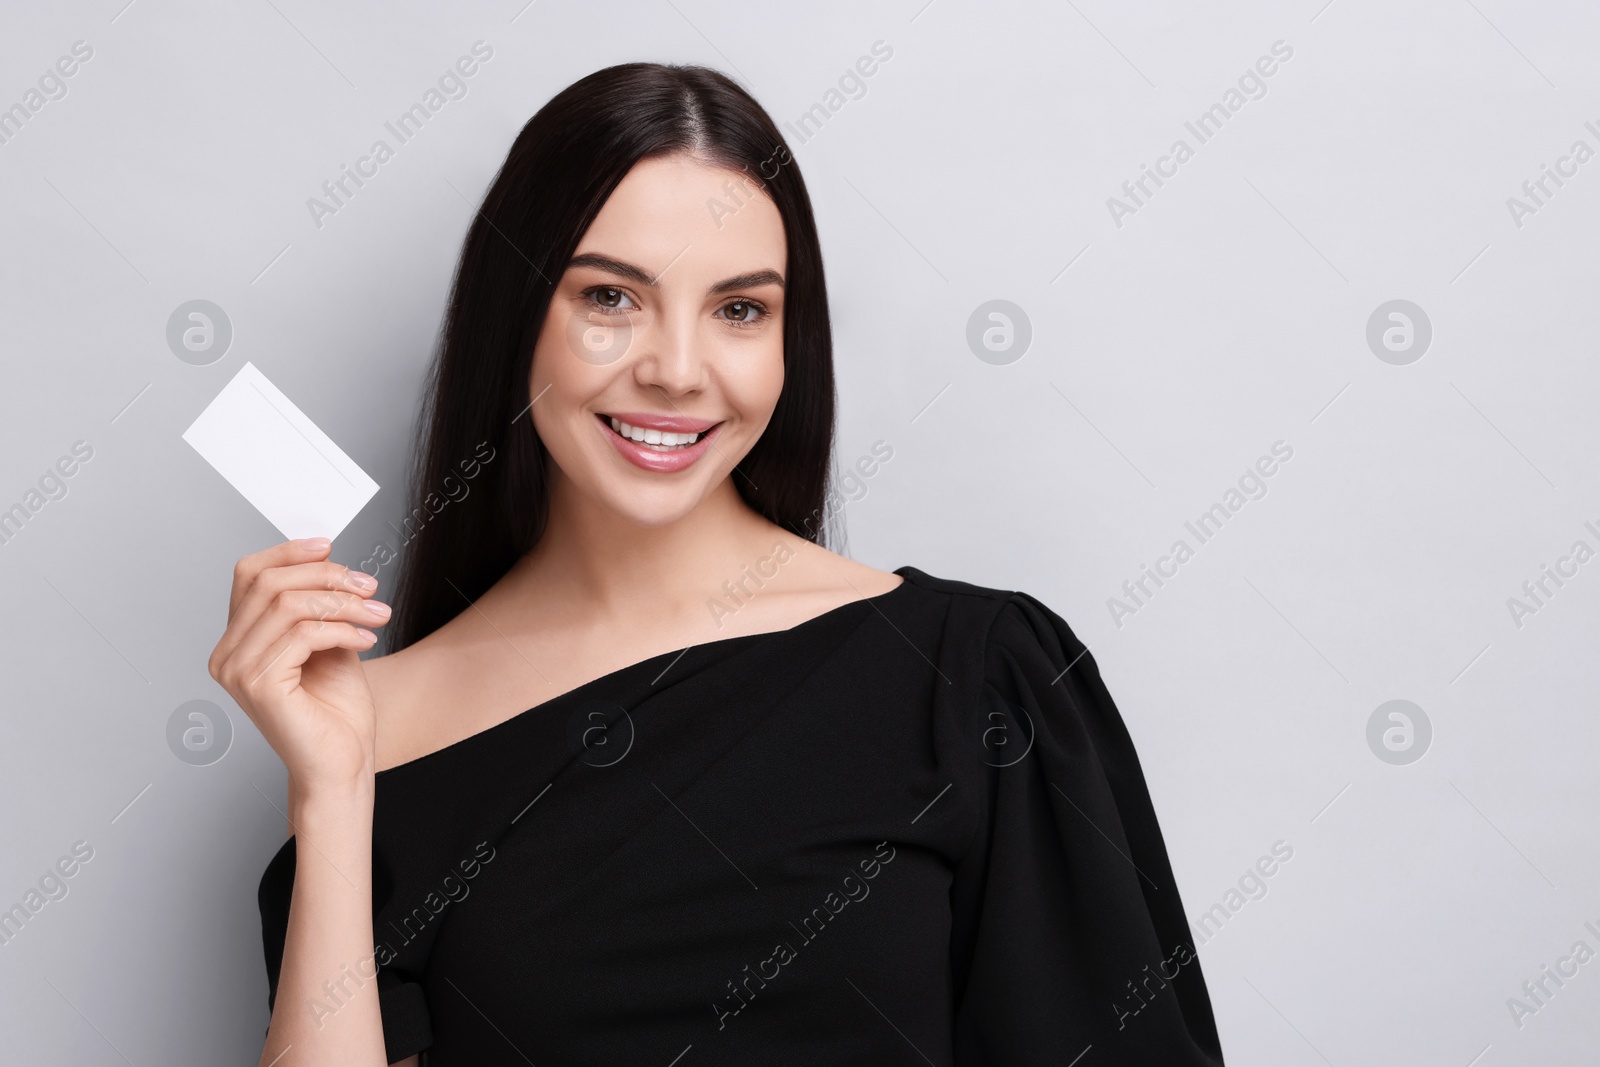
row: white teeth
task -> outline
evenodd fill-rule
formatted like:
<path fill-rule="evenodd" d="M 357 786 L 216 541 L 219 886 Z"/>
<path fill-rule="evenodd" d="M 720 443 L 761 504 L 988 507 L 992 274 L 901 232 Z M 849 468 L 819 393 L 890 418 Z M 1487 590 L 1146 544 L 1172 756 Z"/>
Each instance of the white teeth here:
<path fill-rule="evenodd" d="M 632 426 L 611 416 L 609 420 L 612 429 L 620 435 L 656 451 L 671 451 L 686 447 L 696 442 L 703 435 L 699 433 L 674 433 Z"/>

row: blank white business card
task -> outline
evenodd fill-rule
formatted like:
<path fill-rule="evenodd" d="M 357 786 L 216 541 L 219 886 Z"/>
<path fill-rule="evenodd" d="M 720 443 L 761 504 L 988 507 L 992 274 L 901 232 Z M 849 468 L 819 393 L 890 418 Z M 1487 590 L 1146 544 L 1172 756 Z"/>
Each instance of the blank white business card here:
<path fill-rule="evenodd" d="M 335 539 L 380 487 L 251 363 L 247 362 L 182 435 L 187 442 L 289 539 L 322 536 Z"/>

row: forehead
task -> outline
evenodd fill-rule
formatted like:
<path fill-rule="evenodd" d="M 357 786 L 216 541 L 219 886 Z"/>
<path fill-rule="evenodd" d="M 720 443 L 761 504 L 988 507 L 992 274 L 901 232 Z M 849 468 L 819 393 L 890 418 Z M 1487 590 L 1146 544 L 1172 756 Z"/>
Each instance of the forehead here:
<path fill-rule="evenodd" d="M 634 166 L 617 186 L 579 243 L 574 254 L 601 253 L 657 273 L 670 267 L 661 284 L 712 281 L 737 273 L 766 268 L 783 273 L 787 264 L 783 222 L 775 206 L 751 176 L 742 171 L 697 160 L 680 154 L 644 160 Z"/>

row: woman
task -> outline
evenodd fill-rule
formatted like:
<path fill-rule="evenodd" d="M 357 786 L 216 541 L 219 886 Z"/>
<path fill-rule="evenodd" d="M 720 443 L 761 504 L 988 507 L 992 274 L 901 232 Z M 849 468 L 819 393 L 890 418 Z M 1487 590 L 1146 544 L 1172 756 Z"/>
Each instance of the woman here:
<path fill-rule="evenodd" d="M 818 237 L 800 172 L 767 114 L 730 80 L 706 68 L 627 63 L 586 77 L 555 97 L 521 131 L 468 233 L 449 306 L 413 492 L 421 525 L 403 565 L 388 655 L 361 661 L 388 615 L 369 576 L 330 562 L 328 542 L 288 542 L 241 560 L 212 668 L 288 766 L 291 837 L 267 868 L 259 890 L 272 1013 L 262 1064 L 1069 1064 L 1220 1064 L 1210 1004 L 1136 753 L 1092 659 L 1060 618 L 1028 595 L 854 563 L 823 548 L 834 411 L 829 324 Z M 881 441 L 861 473 L 893 455 Z"/>

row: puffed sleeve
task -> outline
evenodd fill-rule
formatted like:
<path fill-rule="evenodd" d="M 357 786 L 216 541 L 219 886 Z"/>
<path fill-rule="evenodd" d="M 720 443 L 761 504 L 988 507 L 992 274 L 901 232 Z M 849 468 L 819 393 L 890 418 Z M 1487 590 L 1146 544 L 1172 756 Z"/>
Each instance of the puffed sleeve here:
<path fill-rule="evenodd" d="M 376 951 L 368 969 L 377 964 L 376 978 L 387 1062 L 396 1063 L 432 1045 L 431 1021 L 419 976 L 404 966 L 385 945 L 383 951 Z M 264 954 L 269 986 L 269 1014 L 275 1005 L 286 939 L 295 868 L 295 838 L 291 836 L 267 866 L 258 888 L 258 904 L 261 918 Z M 381 918 L 383 906 L 392 895 L 392 879 L 380 855 L 375 852 L 374 875 L 374 913 Z M 338 1005 L 330 998 L 323 998 L 323 1006 L 331 1009 Z M 316 1011 L 315 1006 L 307 1004 L 307 1010 Z"/>
<path fill-rule="evenodd" d="M 1133 743 L 1090 655 L 1061 618 L 1026 593 L 1013 593 L 993 617 L 984 643 L 981 685 L 962 700 L 978 724 L 982 798 L 972 841 L 957 864 L 953 892 L 952 960 L 956 1001 L 956 1064 L 1068 1064 L 1092 1046 L 1083 1063 L 1180 1067 L 1223 1063 L 1213 1012 L 1161 833 Z"/>

